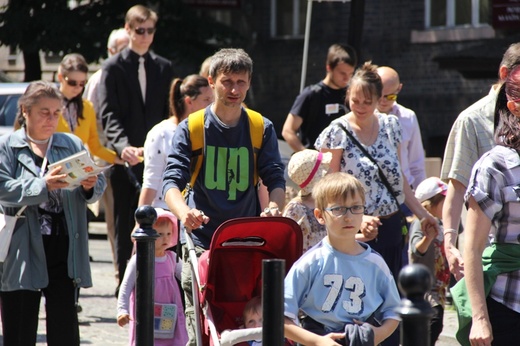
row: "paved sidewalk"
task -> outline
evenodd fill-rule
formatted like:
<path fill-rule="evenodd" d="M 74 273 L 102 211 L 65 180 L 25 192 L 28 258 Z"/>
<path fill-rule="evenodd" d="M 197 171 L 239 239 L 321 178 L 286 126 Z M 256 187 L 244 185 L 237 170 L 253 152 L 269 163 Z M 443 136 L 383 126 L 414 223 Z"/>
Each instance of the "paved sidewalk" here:
<path fill-rule="evenodd" d="M 91 223 L 90 232 L 93 236 L 89 242 L 91 255 L 93 259 L 91 263 L 93 279 L 93 287 L 81 290 L 79 302 L 83 309 L 79 316 L 80 326 L 81 344 L 97 346 L 108 346 L 113 345 L 122 346 L 128 344 L 128 325 L 124 328 L 119 327 L 116 322 L 116 307 L 117 303 L 114 293 L 116 286 L 114 278 L 114 268 L 112 262 L 112 256 L 108 240 L 102 238 L 106 233 L 103 223 Z M 445 312 L 444 329 L 436 346 L 451 346 L 458 345 L 454 338 L 457 325 L 457 318 L 453 309 L 448 308 Z M 43 304 L 41 310 L 37 346 L 46 345 L 45 328 L 45 314 Z M 0 327 L 0 346 L 3 346 L 3 339 Z"/>

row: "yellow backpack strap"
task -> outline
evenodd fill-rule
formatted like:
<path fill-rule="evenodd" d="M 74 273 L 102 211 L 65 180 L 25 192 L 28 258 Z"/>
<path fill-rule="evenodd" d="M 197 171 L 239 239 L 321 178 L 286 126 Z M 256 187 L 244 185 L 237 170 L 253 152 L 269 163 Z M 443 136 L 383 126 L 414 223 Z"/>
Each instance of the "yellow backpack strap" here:
<path fill-rule="evenodd" d="M 192 153 L 190 168 L 191 175 L 190 182 L 191 189 L 193 186 L 201 169 L 204 156 L 204 120 L 205 108 L 189 115 L 188 120 L 188 130 L 189 130 Z M 258 112 L 246 109 L 248 115 L 249 121 L 251 141 L 253 149 L 254 159 L 254 185 L 258 185 L 257 156 L 262 146 L 264 129 L 264 121 L 262 115 Z M 183 193 L 184 195 L 186 192 L 186 188 Z"/>
<path fill-rule="evenodd" d="M 247 114 L 249 119 L 250 133 L 254 156 L 254 185 L 257 186 L 259 180 L 257 166 L 257 159 L 258 153 L 262 146 L 264 130 L 264 122 L 263 118 L 261 114 L 255 111 L 248 109 L 246 109 Z"/>
<path fill-rule="evenodd" d="M 188 120 L 188 127 L 190 138 L 192 153 L 190 168 L 191 176 L 190 182 L 190 186 L 193 187 L 199 173 L 201 169 L 204 155 L 204 117 L 205 109 L 202 109 L 189 115 Z"/>

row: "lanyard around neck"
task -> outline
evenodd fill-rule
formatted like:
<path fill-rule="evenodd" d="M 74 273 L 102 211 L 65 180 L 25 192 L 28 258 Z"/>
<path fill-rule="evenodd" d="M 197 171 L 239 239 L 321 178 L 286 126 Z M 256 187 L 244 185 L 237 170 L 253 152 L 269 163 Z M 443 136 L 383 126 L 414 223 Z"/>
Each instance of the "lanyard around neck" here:
<path fill-rule="evenodd" d="M 48 163 L 48 158 L 50 150 L 52 144 L 53 136 L 51 136 L 48 141 L 46 150 L 42 165 L 40 171 L 40 177 L 43 177 L 44 175 L 45 170 Z M 30 139 L 29 139 L 27 134 L 27 130 L 25 130 L 25 133 L 27 142 L 30 142 Z"/>
<path fill-rule="evenodd" d="M 52 144 L 53 136 L 51 136 L 48 143 L 46 151 L 41 168 L 40 175 L 40 177 L 43 177 L 44 175 L 45 170 L 48 163 L 48 158 L 50 151 L 51 146 Z"/>

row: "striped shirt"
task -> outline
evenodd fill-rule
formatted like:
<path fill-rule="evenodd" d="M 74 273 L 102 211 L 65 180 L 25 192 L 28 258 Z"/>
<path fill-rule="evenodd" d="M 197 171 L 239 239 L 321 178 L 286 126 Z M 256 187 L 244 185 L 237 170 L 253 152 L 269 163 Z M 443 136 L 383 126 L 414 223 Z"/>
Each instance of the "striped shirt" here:
<path fill-rule="evenodd" d="M 502 146 L 497 146 L 483 156 L 475 165 L 465 197 L 466 201 L 472 196 L 486 216 L 491 220 L 491 228 L 489 233 L 490 243 L 505 243 L 520 244 L 520 156 L 514 149 Z M 520 271 L 513 272 L 499 275 L 491 291 L 490 296 L 497 301 L 515 311 L 520 313 Z"/>

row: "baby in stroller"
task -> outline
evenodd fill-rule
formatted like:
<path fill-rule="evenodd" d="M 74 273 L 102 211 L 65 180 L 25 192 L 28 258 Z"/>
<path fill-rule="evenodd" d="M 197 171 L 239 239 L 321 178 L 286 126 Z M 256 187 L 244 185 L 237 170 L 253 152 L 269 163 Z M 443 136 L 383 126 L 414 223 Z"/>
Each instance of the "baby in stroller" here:
<path fill-rule="evenodd" d="M 260 296 L 255 296 L 248 302 L 244 308 L 243 316 L 244 320 L 244 328 L 253 328 L 262 327 L 262 321 L 263 317 L 262 310 L 262 302 Z M 247 342 L 251 346 L 262 346 L 262 340 L 253 340 Z"/>
<path fill-rule="evenodd" d="M 285 259 L 287 270 L 302 254 L 302 233 L 296 221 L 283 217 L 248 217 L 233 219 L 225 222 L 214 233 L 209 251 L 205 252 L 200 258 L 193 274 L 198 287 L 194 292 L 199 291 L 199 295 L 194 295 L 194 300 L 200 308 L 195 311 L 201 324 L 196 330 L 200 339 L 199 345 L 247 345 L 247 341 L 261 339 L 262 331 L 260 327 L 249 327 L 248 302 L 257 308 L 251 310 L 261 314 L 261 306 L 259 297 L 262 291 L 262 260 L 276 258 Z M 189 249 L 193 248 L 188 235 L 187 242 Z M 258 325 L 259 316 L 257 315 L 252 323 Z M 192 263 L 197 263 L 195 258 Z"/>

